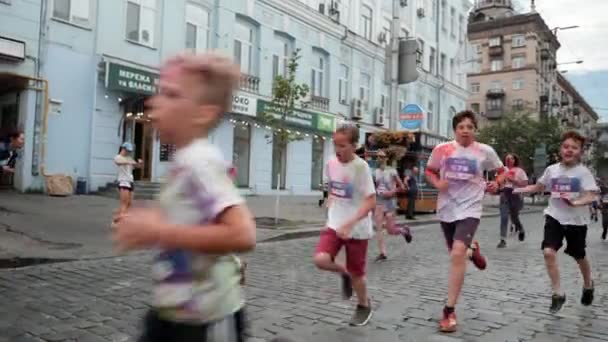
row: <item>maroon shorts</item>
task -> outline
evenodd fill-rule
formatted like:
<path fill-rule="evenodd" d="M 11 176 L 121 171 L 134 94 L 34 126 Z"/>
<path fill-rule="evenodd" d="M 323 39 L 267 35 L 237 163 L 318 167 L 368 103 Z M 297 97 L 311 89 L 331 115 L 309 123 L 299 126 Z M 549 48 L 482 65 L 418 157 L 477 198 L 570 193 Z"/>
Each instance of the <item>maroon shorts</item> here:
<path fill-rule="evenodd" d="M 327 228 L 321 231 L 319 242 L 315 250 L 315 255 L 321 253 L 328 253 L 333 261 L 343 246 L 346 248 L 346 266 L 347 270 L 352 276 L 361 277 L 365 275 L 366 271 L 367 250 L 368 244 L 368 240 L 351 239 L 345 240 L 338 237 L 336 231 L 329 228 Z"/>

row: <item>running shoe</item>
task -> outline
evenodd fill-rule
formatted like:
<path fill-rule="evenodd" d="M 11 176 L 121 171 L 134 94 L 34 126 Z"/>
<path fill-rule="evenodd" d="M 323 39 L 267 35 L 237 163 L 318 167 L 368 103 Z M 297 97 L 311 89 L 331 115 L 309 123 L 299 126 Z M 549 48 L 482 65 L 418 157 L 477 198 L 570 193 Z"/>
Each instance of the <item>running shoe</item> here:
<path fill-rule="evenodd" d="M 457 329 L 457 321 L 455 312 L 448 313 L 446 308 L 444 308 L 443 313 L 443 317 L 440 321 L 439 325 L 439 329 L 441 332 L 448 333 L 455 332 Z"/>
<path fill-rule="evenodd" d="M 556 313 L 561 310 L 562 307 L 566 300 L 566 295 L 561 295 L 553 294 L 550 308 L 550 312 L 552 313 Z"/>
<path fill-rule="evenodd" d="M 367 324 L 371 318 L 372 317 L 372 313 L 371 300 L 368 301 L 368 306 L 366 307 L 358 304 L 352 317 L 349 323 L 352 326 L 363 326 Z"/>
<path fill-rule="evenodd" d="M 505 240 L 501 239 L 498 245 L 497 244 L 497 248 L 506 248 L 507 245 Z"/>
<path fill-rule="evenodd" d="M 487 261 L 485 257 L 481 255 L 478 241 L 473 241 L 470 247 L 471 251 L 472 249 L 472 255 L 471 253 L 470 259 L 476 267 L 480 270 L 484 270 L 487 266 Z"/>
<path fill-rule="evenodd" d="M 523 242 L 525 239 L 525 232 L 523 229 L 519 231 L 518 237 L 520 242 Z"/>
<path fill-rule="evenodd" d="M 350 275 L 346 274 L 342 274 L 342 295 L 345 300 L 347 300 L 351 298 L 353 294 L 352 280 L 351 279 Z"/>
<path fill-rule="evenodd" d="M 384 254 L 379 254 L 377 258 L 376 256 L 375 262 L 379 262 L 387 260 L 387 256 Z"/>
<path fill-rule="evenodd" d="M 592 304 L 594 299 L 594 285 L 592 281 L 592 287 L 588 289 L 587 288 L 583 288 L 581 300 L 581 304 L 585 306 L 588 306 Z"/>
<path fill-rule="evenodd" d="M 402 234 L 407 243 L 411 243 L 413 239 L 410 227 L 406 225 L 401 226 Z"/>

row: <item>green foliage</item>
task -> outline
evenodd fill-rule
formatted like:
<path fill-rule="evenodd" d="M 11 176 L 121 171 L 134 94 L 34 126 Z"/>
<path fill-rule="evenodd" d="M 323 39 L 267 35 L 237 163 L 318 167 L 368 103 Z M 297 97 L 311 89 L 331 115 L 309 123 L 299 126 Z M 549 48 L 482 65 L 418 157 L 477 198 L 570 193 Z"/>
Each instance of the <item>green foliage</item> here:
<path fill-rule="evenodd" d="M 300 49 L 296 49 L 293 54 L 289 59 L 285 76 L 279 75 L 274 79 L 272 89 L 272 99 L 271 104 L 268 108 L 272 108 L 272 112 L 262 113 L 261 118 L 264 123 L 274 129 L 273 136 L 266 136 L 269 143 L 275 140 L 281 149 L 286 148 L 289 142 L 303 139 L 302 136 L 288 129 L 287 117 L 293 116 L 296 106 L 302 98 L 306 97 L 309 91 L 309 86 L 305 84 L 296 83 L 296 75 L 298 67 L 298 62 L 300 58 Z"/>
<path fill-rule="evenodd" d="M 479 141 L 488 144 L 493 147 L 502 159 L 508 153 L 515 153 L 520 157 L 521 165 L 528 173 L 533 173 L 533 161 L 536 148 L 544 143 L 547 149 L 548 163 L 552 163 L 559 152 L 560 138 L 562 132 L 559 122 L 556 118 L 542 118 L 539 120 L 532 119 L 530 113 L 511 113 L 506 115 L 499 121 L 480 129 L 477 136 Z"/>

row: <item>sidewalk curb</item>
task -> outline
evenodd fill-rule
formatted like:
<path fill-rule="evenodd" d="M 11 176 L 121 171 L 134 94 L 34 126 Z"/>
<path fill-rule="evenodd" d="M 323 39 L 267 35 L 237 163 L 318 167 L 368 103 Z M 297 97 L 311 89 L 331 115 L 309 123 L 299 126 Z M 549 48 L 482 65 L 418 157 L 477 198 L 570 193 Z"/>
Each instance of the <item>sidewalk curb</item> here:
<path fill-rule="evenodd" d="M 304 229 L 294 229 L 291 231 L 287 232 L 262 240 L 261 240 L 256 243 L 268 243 L 286 241 L 307 238 L 318 236 L 321 228 L 306 228 Z M 412 222 L 407 222 L 410 227 L 417 227 L 429 225 L 434 224 L 438 224 L 440 221 L 437 219 L 429 219 L 427 220 L 423 220 Z M 532 208 L 521 213 L 521 215 L 524 215 L 542 212 L 545 209 L 536 208 Z M 497 212 L 498 213 L 490 213 L 482 215 L 482 218 L 488 218 L 499 217 L 501 213 Z M 406 223 L 406 221 L 402 220 L 398 220 L 397 223 Z"/>

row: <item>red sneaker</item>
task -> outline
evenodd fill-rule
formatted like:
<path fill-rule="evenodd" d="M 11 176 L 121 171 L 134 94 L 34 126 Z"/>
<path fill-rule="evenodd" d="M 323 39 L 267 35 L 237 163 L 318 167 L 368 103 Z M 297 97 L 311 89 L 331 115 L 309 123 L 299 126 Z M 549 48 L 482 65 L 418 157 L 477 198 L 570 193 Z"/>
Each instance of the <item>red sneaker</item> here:
<path fill-rule="evenodd" d="M 487 262 L 485 257 L 481 255 L 478 241 L 473 241 L 470 247 L 472 251 L 472 253 L 470 257 L 470 259 L 476 267 L 480 270 L 485 270 L 487 266 Z"/>
<path fill-rule="evenodd" d="M 457 321 L 455 312 L 449 313 L 444 309 L 443 313 L 443 317 L 440 321 L 439 325 L 439 329 L 441 332 L 448 333 L 455 332 L 457 329 Z"/>

